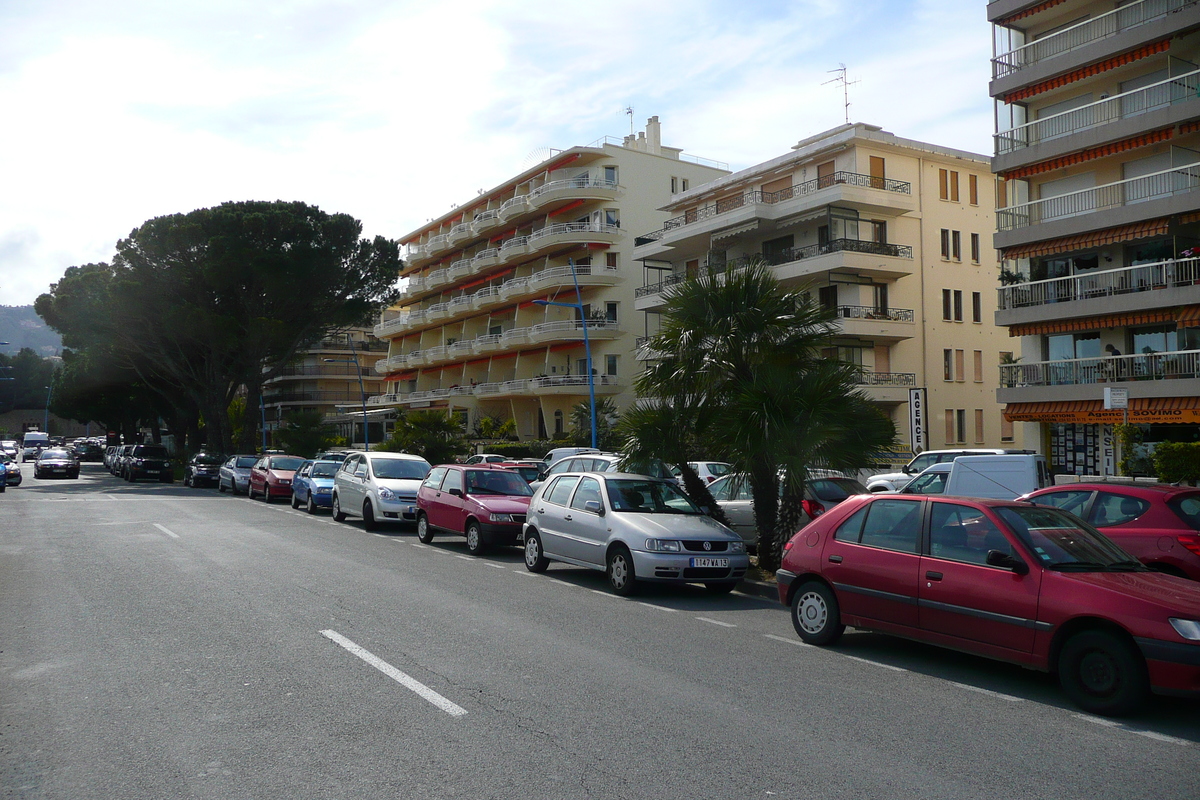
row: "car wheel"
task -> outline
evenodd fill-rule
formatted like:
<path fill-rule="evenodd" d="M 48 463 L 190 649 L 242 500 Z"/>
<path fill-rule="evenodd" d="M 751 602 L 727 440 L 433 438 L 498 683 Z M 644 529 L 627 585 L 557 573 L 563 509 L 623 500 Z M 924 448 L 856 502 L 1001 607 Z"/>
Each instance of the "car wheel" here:
<path fill-rule="evenodd" d="M 531 528 L 525 535 L 524 554 L 525 565 L 528 571 L 536 573 L 544 572 L 548 568 L 549 561 L 544 554 L 540 537 L 536 530 Z"/>
<path fill-rule="evenodd" d="M 183 481 L 183 485 L 186 487 L 192 487 L 192 482 L 190 477 L 186 472 Z"/>
<path fill-rule="evenodd" d="M 480 555 L 486 551 L 486 544 L 483 540 L 482 532 L 480 524 L 476 520 L 471 520 L 466 527 L 465 532 L 468 552 L 474 555 Z"/>
<path fill-rule="evenodd" d="M 425 513 L 421 512 L 418 514 L 417 527 L 417 537 L 420 542 L 427 544 L 433 541 L 434 537 L 434 532 Z"/>
<path fill-rule="evenodd" d="M 379 527 L 373 513 L 373 509 L 370 499 L 364 501 L 362 512 L 364 530 L 370 531 L 374 531 Z"/>
<path fill-rule="evenodd" d="M 35 475 L 33 475 L 35 479 L 40 479 L 41 477 L 40 473 L 35 466 L 34 474 Z"/>
<path fill-rule="evenodd" d="M 792 607 L 792 622 L 797 633 L 804 642 L 815 645 L 828 645 L 836 641 L 843 634 L 845 626 L 840 623 L 840 611 L 837 600 L 831 589 L 824 584 L 816 581 L 809 581 L 799 587 L 793 598 Z"/>
<path fill-rule="evenodd" d="M 1149 693 L 1149 681 L 1145 661 L 1132 643 L 1110 632 L 1099 630 L 1088 630 L 1073 636 L 1063 645 L 1058 662 L 1058 676 L 1064 691 L 1073 702 L 1086 711 L 1107 716 L 1127 715 L 1141 706 Z"/>
<path fill-rule="evenodd" d="M 341 511 L 340 502 L 340 497 L 335 493 L 332 500 L 332 516 L 334 520 L 340 522 L 345 521 L 346 515 Z"/>
<path fill-rule="evenodd" d="M 254 500 L 256 496 L 252 485 L 248 484 L 246 494 L 249 500 Z"/>
<path fill-rule="evenodd" d="M 307 499 L 306 508 L 307 513 L 311 515 L 316 515 L 318 508 L 313 499 L 311 492 L 310 492 Z"/>
<path fill-rule="evenodd" d="M 737 585 L 737 581 L 723 581 L 721 582 L 712 582 L 704 584 L 705 588 L 709 593 L 718 595 L 730 593 Z"/>
<path fill-rule="evenodd" d="M 217 486 L 219 493 L 223 493 L 226 491 L 225 486 L 222 480 L 218 478 L 218 484 Z"/>
<path fill-rule="evenodd" d="M 636 577 L 632 557 L 629 551 L 620 545 L 611 549 L 607 557 L 607 574 L 610 585 L 615 594 L 622 596 L 628 596 L 634 593 L 636 589 Z"/>
<path fill-rule="evenodd" d="M 300 505 L 299 499 L 294 490 L 291 497 L 291 507 L 294 509 L 299 509 Z"/>

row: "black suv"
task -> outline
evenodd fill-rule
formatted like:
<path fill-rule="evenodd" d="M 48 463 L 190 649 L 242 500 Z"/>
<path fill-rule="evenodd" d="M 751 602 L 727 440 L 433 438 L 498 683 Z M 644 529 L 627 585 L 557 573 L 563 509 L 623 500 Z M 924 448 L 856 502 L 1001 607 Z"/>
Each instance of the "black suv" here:
<path fill-rule="evenodd" d="M 133 482 L 141 478 L 156 478 L 165 483 L 173 483 L 173 472 L 168 451 L 161 445 L 146 444 L 135 445 L 123 460 L 122 467 L 122 476 L 128 481 Z"/>
<path fill-rule="evenodd" d="M 224 456 L 212 453 L 200 452 L 193 456 L 185 466 L 183 482 L 185 486 L 197 487 L 207 484 L 213 486 L 218 486 L 220 469 L 225 460 Z"/>

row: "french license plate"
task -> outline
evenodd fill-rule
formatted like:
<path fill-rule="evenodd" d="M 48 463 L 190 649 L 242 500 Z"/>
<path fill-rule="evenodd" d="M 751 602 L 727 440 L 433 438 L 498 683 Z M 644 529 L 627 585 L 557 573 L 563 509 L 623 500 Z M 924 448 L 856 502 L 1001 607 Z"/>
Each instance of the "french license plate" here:
<path fill-rule="evenodd" d="M 690 567 L 728 568 L 729 564 L 729 558 L 716 558 L 694 557 L 690 559 Z"/>
<path fill-rule="evenodd" d="M 415 506 L 408 506 L 407 514 L 414 515 L 417 513 L 417 507 Z"/>

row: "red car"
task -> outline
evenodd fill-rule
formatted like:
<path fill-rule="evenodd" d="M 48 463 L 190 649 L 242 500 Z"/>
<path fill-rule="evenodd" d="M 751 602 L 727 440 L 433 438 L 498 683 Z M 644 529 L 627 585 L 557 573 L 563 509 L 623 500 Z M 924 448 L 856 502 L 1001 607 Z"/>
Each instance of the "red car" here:
<path fill-rule="evenodd" d="M 1200 489 L 1162 484 L 1127 484 L 1106 482 L 1069 484 L 1037 490 L 1019 498 L 1069 511 L 1092 525 L 1145 564 L 1159 571 L 1200 581 Z"/>
<path fill-rule="evenodd" d="M 522 476 L 516 472 L 485 464 L 470 465 L 442 465 L 434 467 L 419 488 L 416 501 L 418 509 L 417 536 L 421 542 L 430 543 L 436 530 L 466 536 L 468 552 L 479 554 L 492 544 L 518 545 L 533 491 Z"/>
<path fill-rule="evenodd" d="M 788 542 L 778 577 L 779 599 L 792 609 L 792 622 L 801 640 L 823 646 L 836 641 L 847 625 L 901 636 L 1055 673 L 1070 699 L 1089 712 L 1110 715 L 1128 714 L 1140 706 L 1148 693 L 1200 696 L 1200 583 L 1151 571 L 1089 525 L 1058 509 L 1019 502 L 924 496 L 860 495 L 849 498 L 805 527 Z"/>
<path fill-rule="evenodd" d="M 253 499 L 260 495 L 269 503 L 275 498 L 288 499 L 292 497 L 292 481 L 295 473 L 305 459 L 296 456 L 284 455 L 268 455 L 260 458 L 251 468 L 248 486 L 248 498 Z"/>

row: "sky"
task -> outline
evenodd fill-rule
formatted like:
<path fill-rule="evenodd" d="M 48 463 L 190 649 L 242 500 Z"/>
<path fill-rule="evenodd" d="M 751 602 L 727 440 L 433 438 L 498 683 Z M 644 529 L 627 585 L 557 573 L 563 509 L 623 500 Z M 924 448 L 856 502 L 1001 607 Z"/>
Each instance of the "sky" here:
<path fill-rule="evenodd" d="M 848 68 L 851 121 L 879 125 L 899 136 L 984 154 L 991 153 L 992 112 L 987 90 L 991 45 L 984 0 L 605 0 L 458 0 L 454 3 L 344 0 L 0 0 L 0 305 L 29 305 L 74 265 L 111 260 L 116 242 L 148 219 L 241 200 L 298 200 L 361 220 L 365 236 L 399 237 L 536 163 L 550 151 L 629 134 L 631 119 L 639 132 L 650 115 L 660 117 L 663 144 L 740 169 L 786 153 L 797 141 L 845 122 L 842 89 L 831 70 Z"/>

